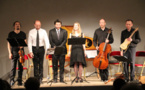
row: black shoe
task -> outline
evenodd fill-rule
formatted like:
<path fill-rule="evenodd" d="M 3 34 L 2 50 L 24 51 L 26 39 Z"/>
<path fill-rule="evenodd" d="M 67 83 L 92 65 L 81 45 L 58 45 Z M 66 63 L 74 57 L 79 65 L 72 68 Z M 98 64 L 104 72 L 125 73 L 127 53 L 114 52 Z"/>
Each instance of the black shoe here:
<path fill-rule="evenodd" d="M 129 79 L 125 79 L 126 84 L 128 81 L 129 83 Z"/>
<path fill-rule="evenodd" d="M 22 79 L 17 79 L 18 83 L 17 85 L 20 86 L 22 86 Z"/>
<path fill-rule="evenodd" d="M 64 80 L 60 80 L 61 83 L 65 83 L 65 81 Z"/>
<path fill-rule="evenodd" d="M 44 83 L 42 81 L 42 79 L 39 80 L 40 84 Z"/>
<path fill-rule="evenodd" d="M 78 81 L 79 77 L 76 77 L 75 80 L 76 83 L 78 83 Z"/>
<path fill-rule="evenodd" d="M 57 79 L 54 79 L 53 82 L 56 83 L 57 83 Z"/>
<path fill-rule="evenodd" d="M 82 84 L 83 80 L 82 77 L 81 79 L 80 77 L 79 80 Z"/>
<path fill-rule="evenodd" d="M 22 82 L 17 82 L 19 83 L 16 85 L 21 86 L 23 85 Z"/>
<path fill-rule="evenodd" d="M 10 85 L 13 86 L 15 82 L 14 80 L 10 80 Z"/>
<path fill-rule="evenodd" d="M 134 81 L 134 78 L 131 77 L 130 81 Z"/>

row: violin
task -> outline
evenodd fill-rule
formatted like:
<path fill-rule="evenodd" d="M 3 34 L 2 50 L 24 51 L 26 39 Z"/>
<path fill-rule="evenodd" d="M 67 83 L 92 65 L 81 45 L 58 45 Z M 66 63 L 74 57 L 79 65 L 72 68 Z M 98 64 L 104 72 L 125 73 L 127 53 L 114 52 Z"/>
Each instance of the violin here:
<path fill-rule="evenodd" d="M 24 57 L 24 52 L 21 47 L 19 51 L 18 50 L 19 56 L 19 61 L 22 65 L 23 67 L 24 65 L 25 60 Z"/>
<path fill-rule="evenodd" d="M 106 82 L 104 83 L 106 84 L 114 80 L 119 79 L 123 79 L 124 81 L 125 78 L 123 73 L 121 72 L 116 73 L 114 76 L 116 77 L 112 78 Z"/>
<path fill-rule="evenodd" d="M 104 42 L 100 44 L 99 47 L 99 53 L 95 58 L 93 61 L 94 68 L 95 67 L 101 69 L 106 69 L 108 67 L 109 61 L 107 57 L 108 53 L 112 52 L 111 51 L 111 45 L 106 43 L 107 42 Z M 111 32 L 111 27 L 108 31 L 107 39 L 108 39 Z"/>

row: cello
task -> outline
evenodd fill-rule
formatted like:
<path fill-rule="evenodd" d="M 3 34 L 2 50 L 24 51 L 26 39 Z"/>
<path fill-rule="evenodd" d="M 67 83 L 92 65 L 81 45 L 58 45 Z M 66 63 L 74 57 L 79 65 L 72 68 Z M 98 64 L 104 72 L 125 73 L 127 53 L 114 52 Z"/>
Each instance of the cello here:
<path fill-rule="evenodd" d="M 110 54 L 111 50 L 111 45 L 106 43 L 107 42 L 104 42 L 100 44 L 99 47 L 99 53 L 95 58 L 93 61 L 94 68 L 95 67 L 101 69 L 106 69 L 108 67 L 108 63 L 109 63 L 107 56 L 109 52 Z M 107 39 L 108 39 L 111 32 L 111 27 L 108 31 Z"/>

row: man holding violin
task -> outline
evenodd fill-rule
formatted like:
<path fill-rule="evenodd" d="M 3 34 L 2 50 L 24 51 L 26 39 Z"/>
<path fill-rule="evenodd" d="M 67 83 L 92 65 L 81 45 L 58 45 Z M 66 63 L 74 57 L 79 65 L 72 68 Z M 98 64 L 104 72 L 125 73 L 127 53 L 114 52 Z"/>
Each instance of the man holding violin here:
<path fill-rule="evenodd" d="M 20 62 L 19 57 L 20 57 L 18 52 L 19 52 L 20 49 L 24 51 L 24 48 L 22 47 L 14 47 L 10 46 L 10 44 L 8 41 L 8 49 L 9 55 L 9 59 L 11 59 L 12 64 L 12 68 L 10 74 L 10 84 L 13 85 L 14 85 L 15 81 L 14 80 L 16 72 L 16 66 L 18 61 L 18 69 L 19 67 L 18 73 L 18 77 L 17 82 L 18 80 L 18 85 L 22 85 L 22 79 L 23 67 L 21 63 Z M 24 39 L 26 43 L 26 34 L 22 31 L 20 30 L 21 26 L 21 23 L 18 21 L 16 21 L 13 23 L 14 31 L 12 31 L 8 34 L 8 38 L 11 39 L 15 39 L 13 38 L 20 39 Z"/>
<path fill-rule="evenodd" d="M 104 42 L 108 43 L 109 44 L 113 43 L 114 39 L 113 40 L 113 36 L 111 32 L 108 38 L 109 39 L 106 39 L 108 34 L 109 29 L 106 27 L 106 21 L 104 19 L 100 19 L 99 23 L 100 27 L 101 28 L 96 29 L 94 34 L 93 41 L 95 48 L 96 46 L 97 52 L 98 54 L 99 52 L 99 45 Z M 104 82 L 108 80 L 108 76 L 109 72 L 108 73 L 108 68 L 104 69 L 99 69 L 100 74 L 102 82 L 103 81 Z M 109 55 L 106 56 L 109 58 Z"/>

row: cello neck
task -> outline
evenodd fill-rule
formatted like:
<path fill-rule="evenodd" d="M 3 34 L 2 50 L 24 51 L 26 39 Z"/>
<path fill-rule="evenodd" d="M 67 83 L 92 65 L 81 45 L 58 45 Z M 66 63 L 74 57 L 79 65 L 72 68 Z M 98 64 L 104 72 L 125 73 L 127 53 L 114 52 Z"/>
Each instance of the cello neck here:
<path fill-rule="evenodd" d="M 105 51 L 107 43 L 106 42 L 105 40 L 105 46 L 104 44 L 103 53 Z M 110 34 L 109 32 L 106 39 L 108 39 Z"/>

